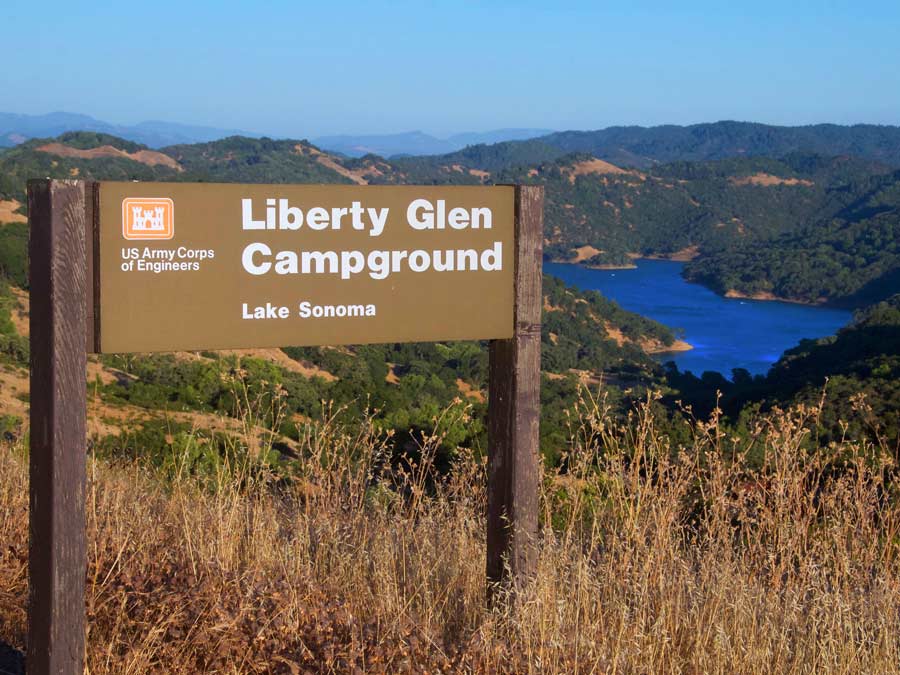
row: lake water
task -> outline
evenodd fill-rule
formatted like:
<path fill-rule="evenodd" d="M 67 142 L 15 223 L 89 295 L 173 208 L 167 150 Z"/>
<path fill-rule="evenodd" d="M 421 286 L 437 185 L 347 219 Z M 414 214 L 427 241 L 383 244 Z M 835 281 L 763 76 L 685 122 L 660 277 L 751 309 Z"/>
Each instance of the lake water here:
<path fill-rule="evenodd" d="M 769 301 L 759 301 L 724 298 L 703 286 L 686 282 L 681 276 L 682 262 L 637 259 L 637 270 L 595 270 L 572 264 L 544 263 L 544 271 L 582 289 L 597 290 L 626 309 L 656 320 L 674 329 L 681 329 L 685 340 L 694 346 L 694 350 L 661 356 L 662 361 L 674 360 L 682 372 L 689 370 L 698 375 L 707 370 L 720 372 L 730 379 L 732 368 L 744 368 L 754 374 L 764 374 L 786 349 L 796 346 L 802 338 L 817 338 L 833 334 L 853 317 L 848 311 Z"/>

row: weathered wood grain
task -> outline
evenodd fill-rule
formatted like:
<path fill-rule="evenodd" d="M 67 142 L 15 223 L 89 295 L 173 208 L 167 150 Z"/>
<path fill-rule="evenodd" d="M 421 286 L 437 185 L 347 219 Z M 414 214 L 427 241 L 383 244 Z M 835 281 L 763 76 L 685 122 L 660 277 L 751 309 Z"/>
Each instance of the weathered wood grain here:
<path fill-rule="evenodd" d="M 84 658 L 84 589 L 86 556 L 85 535 L 86 319 L 87 302 L 85 184 L 80 181 L 39 180 L 28 183 L 28 205 L 30 228 L 30 337 L 31 342 L 30 459 L 29 634 L 26 666 L 29 675 L 82 675 Z"/>
<path fill-rule="evenodd" d="M 489 359 L 489 442 L 487 540 L 487 575 L 489 584 L 504 581 L 508 569 L 516 583 L 531 576 L 536 572 L 538 524 L 540 380 L 540 347 L 542 294 L 543 188 L 539 186 L 516 186 L 515 312 L 515 335 L 510 340 L 491 340 Z"/>
<path fill-rule="evenodd" d="M 100 353 L 100 235 L 99 224 L 100 202 L 100 183 L 95 181 L 85 181 L 86 267 L 87 265 L 86 281 L 88 285 L 87 304 L 87 348 L 89 352 Z"/>

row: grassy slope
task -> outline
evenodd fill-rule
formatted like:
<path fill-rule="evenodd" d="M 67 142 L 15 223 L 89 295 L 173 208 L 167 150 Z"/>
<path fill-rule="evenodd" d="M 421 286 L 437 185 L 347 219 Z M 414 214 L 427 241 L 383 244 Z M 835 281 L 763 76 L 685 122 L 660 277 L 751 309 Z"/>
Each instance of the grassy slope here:
<path fill-rule="evenodd" d="M 443 475 L 433 473 L 435 440 L 424 439 L 419 460 L 393 471 L 381 461 L 386 438 L 363 421 L 347 426 L 333 420 L 315 427 L 304 441 L 294 483 L 274 487 L 265 465 L 232 448 L 229 458 L 193 476 L 180 470 L 189 446 L 173 448 L 169 483 L 139 466 L 89 459 L 87 604 L 89 671 L 98 675 L 129 673 L 485 673 L 662 672 L 795 673 L 900 672 L 895 618 L 900 608 L 900 551 L 894 534 L 900 526 L 899 503 L 882 497 L 892 489 L 891 458 L 876 448 L 840 444 L 826 453 L 806 457 L 804 430 L 814 412 L 777 417 L 749 444 L 731 445 L 716 425 L 696 425 L 682 445 L 659 431 L 645 408 L 624 428 L 604 413 L 602 402 L 587 401 L 572 413 L 575 436 L 565 474 L 547 471 L 540 494 L 543 525 L 537 577 L 521 591 L 516 612 L 502 595 L 490 611 L 484 607 L 484 465 L 462 452 Z M 0 640 L 21 649 L 25 640 L 27 540 L 27 466 L 18 447 L 2 448 L 0 460 Z M 862 454 L 870 458 L 851 471 L 835 471 L 835 461 Z M 737 463 L 722 462 L 721 442 L 738 455 Z M 211 441 L 196 432 L 193 444 Z M 756 469 L 740 458 L 754 456 Z"/>

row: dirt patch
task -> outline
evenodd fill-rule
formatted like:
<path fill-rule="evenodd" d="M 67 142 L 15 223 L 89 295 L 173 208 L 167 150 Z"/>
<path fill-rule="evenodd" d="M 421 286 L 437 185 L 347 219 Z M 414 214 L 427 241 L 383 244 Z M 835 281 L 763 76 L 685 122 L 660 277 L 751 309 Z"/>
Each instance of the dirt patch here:
<path fill-rule="evenodd" d="M 94 383 L 98 379 L 103 384 L 111 384 L 116 382 L 123 377 L 127 378 L 132 377 L 118 371 L 110 370 L 97 361 L 89 358 L 87 365 L 87 383 Z"/>
<path fill-rule="evenodd" d="M 643 339 L 638 344 L 647 354 L 653 354 L 674 353 L 692 350 L 693 346 L 687 342 L 679 339 L 674 341 L 671 345 L 666 345 L 657 340 Z"/>
<path fill-rule="evenodd" d="M 27 369 L 18 369 L 14 370 L 0 370 L 0 414 L 11 414 L 22 418 L 27 426 L 29 405 L 18 396 L 29 393 L 29 374 Z M 86 373 L 87 383 L 92 384 L 98 376 L 103 384 L 113 383 L 118 379 L 114 373 L 118 372 L 107 369 L 101 364 L 94 360 L 88 360 Z M 128 416 L 122 416 L 123 421 L 128 420 Z M 89 394 L 89 402 L 94 398 Z M 95 401 L 94 405 L 95 409 L 98 405 Z"/>
<path fill-rule="evenodd" d="M 749 176 L 739 177 L 731 177 L 730 182 L 735 185 L 751 185 L 768 187 L 780 185 L 793 186 L 801 185 L 809 187 L 815 184 L 809 180 L 793 178 L 784 178 L 760 172 Z"/>
<path fill-rule="evenodd" d="M 559 312 L 563 311 L 563 307 L 551 305 L 549 301 L 549 297 L 545 295 L 543 299 L 543 310 L 547 312 Z"/>
<path fill-rule="evenodd" d="M 396 364 L 392 363 L 388 363 L 388 372 L 386 376 L 385 375 L 385 380 L 387 383 L 396 385 L 400 384 L 400 377 L 396 374 L 395 369 Z"/>
<path fill-rule="evenodd" d="M 623 175 L 632 173 L 603 160 L 598 159 L 594 159 L 574 164 L 573 166 L 563 168 L 562 171 L 568 174 L 568 178 L 570 183 L 574 184 L 577 176 L 592 174 L 600 174 Z"/>
<path fill-rule="evenodd" d="M 241 420 L 213 413 L 162 411 L 125 404 L 112 405 L 102 401 L 96 396 L 89 393 L 88 398 L 87 432 L 89 436 L 121 435 L 123 431 L 148 421 L 164 419 L 190 425 L 192 429 L 233 434 L 242 437 L 254 453 L 262 447 L 262 440 L 269 436 L 290 448 L 295 448 L 295 443 L 289 439 L 262 427 L 245 428 Z M 24 369 L 0 370 L 0 414 L 14 415 L 21 418 L 25 427 L 28 423 L 29 404 L 19 397 L 29 392 L 28 370 Z M 103 383 L 111 383 L 122 377 L 130 377 L 122 373 L 106 368 L 97 361 L 89 360 L 86 374 L 88 383 L 93 383 L 98 376 Z"/>
<path fill-rule="evenodd" d="M 470 383 L 466 382 L 460 378 L 456 378 L 456 385 L 458 389 L 465 397 L 470 398 L 484 404 L 486 399 L 483 392 L 473 387 Z"/>
<path fill-rule="evenodd" d="M 275 432 L 260 426 L 246 426 L 241 420 L 214 413 L 186 412 L 153 410 L 127 404 L 110 405 L 89 396 L 87 428 L 89 436 L 121 435 L 122 432 L 149 421 L 164 420 L 179 424 L 186 424 L 194 431 L 200 431 L 205 436 L 211 433 L 222 433 L 237 436 L 243 440 L 253 454 L 258 454 L 266 440 L 276 441 L 293 450 L 297 447 L 294 441 Z"/>
<path fill-rule="evenodd" d="M 475 169 L 469 169 L 468 171 L 469 175 L 479 178 L 483 182 L 489 178 L 491 174 L 487 171 Z"/>
<path fill-rule="evenodd" d="M 177 351 L 170 354 L 177 360 L 188 362 L 209 361 L 213 360 L 213 359 L 203 356 L 198 352 L 182 351 Z"/>
<path fill-rule="evenodd" d="M 28 392 L 29 387 L 27 370 L 22 369 L 10 371 L 0 370 L 0 415 L 12 415 L 22 418 L 24 424 L 27 424 L 28 404 L 17 396 Z"/>
<path fill-rule="evenodd" d="M 364 167 L 353 171 L 354 175 L 365 178 L 372 176 L 378 177 L 384 175 L 385 171 L 391 171 L 391 166 L 383 163 L 369 163 Z"/>
<path fill-rule="evenodd" d="M 672 353 L 686 351 L 693 349 L 693 346 L 682 340 L 675 340 L 672 344 L 667 345 L 658 340 L 647 338 L 641 338 L 636 343 L 645 353 L 650 354 Z M 608 337 L 614 341 L 620 347 L 628 343 L 635 343 L 635 341 L 629 338 L 617 327 L 612 325 L 608 322 L 604 322 L 603 325 Z"/>
<path fill-rule="evenodd" d="M 827 302 L 827 298 L 820 298 L 813 302 L 804 300 L 780 297 L 770 292 L 743 293 L 734 289 L 729 289 L 723 297 L 735 299 L 745 299 L 763 301 L 770 301 L 785 302 L 804 305 L 819 305 Z"/>
<path fill-rule="evenodd" d="M 687 262 L 697 258 L 700 254 L 699 246 L 695 245 L 692 245 L 669 254 L 653 254 L 642 256 L 635 256 L 653 260 L 668 260 L 682 262 Z"/>
<path fill-rule="evenodd" d="M 592 258 L 602 252 L 601 250 L 589 245 L 585 245 L 574 249 L 575 253 L 574 257 L 567 262 L 579 263 Z"/>
<path fill-rule="evenodd" d="M 61 143 L 50 143 L 37 148 L 38 151 L 65 157 L 72 157 L 84 159 L 94 159 L 108 157 L 129 159 L 150 166 L 155 166 L 159 165 L 166 166 L 180 172 L 183 170 L 176 160 L 160 152 L 148 150 L 142 150 L 132 153 L 107 145 L 89 149 L 80 149 L 67 146 Z"/>
<path fill-rule="evenodd" d="M 8 223 L 17 222 L 27 222 L 27 217 L 24 215 L 16 212 L 22 205 L 17 201 L 12 199 L 10 200 L 0 200 L 0 223 L 4 222 Z"/>
<path fill-rule="evenodd" d="M 351 170 L 341 164 L 333 157 L 320 151 L 313 147 L 300 144 L 294 146 L 295 152 L 300 155 L 314 157 L 318 163 L 359 185 L 368 185 L 369 180 L 365 177 L 372 175 L 379 176 L 384 174 L 376 165 L 368 165 L 364 168 L 356 170 Z"/>
<path fill-rule="evenodd" d="M 616 343 L 620 347 L 629 341 L 621 330 L 608 322 L 604 322 L 604 328 L 608 337 Z"/>
<path fill-rule="evenodd" d="M 694 245 L 682 249 L 673 253 L 669 257 L 670 260 L 682 262 L 688 262 L 698 257 L 700 253 L 698 246 Z"/>
<path fill-rule="evenodd" d="M 318 377 L 328 382 L 337 381 L 337 376 L 312 364 L 295 360 L 290 357 L 279 348 L 270 348 L 268 349 L 255 349 L 223 350 L 220 354 L 262 359 L 272 362 L 288 371 L 300 374 L 308 378 Z"/>
<path fill-rule="evenodd" d="M 334 159 L 326 155 L 320 155 L 315 159 L 318 163 L 349 179 L 359 185 L 367 185 L 368 181 L 366 178 L 359 174 L 350 170 L 336 162 Z"/>

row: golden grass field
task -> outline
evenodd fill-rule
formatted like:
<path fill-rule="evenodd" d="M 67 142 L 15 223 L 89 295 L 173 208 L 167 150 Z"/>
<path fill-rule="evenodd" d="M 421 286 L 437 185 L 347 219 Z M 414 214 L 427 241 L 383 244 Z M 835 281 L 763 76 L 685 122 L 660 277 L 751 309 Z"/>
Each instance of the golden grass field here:
<path fill-rule="evenodd" d="M 753 440 L 737 443 L 723 433 L 716 419 L 692 425 L 692 443 L 676 448 L 656 431 L 647 407 L 638 408 L 627 422 L 613 422 L 600 399 L 587 394 L 572 415 L 572 440 L 564 474 L 547 471 L 542 486 L 543 523 L 538 576 L 485 609 L 484 464 L 460 450 L 450 473 L 437 477 L 431 462 L 440 437 L 423 439 L 418 463 L 384 466 L 385 440 L 369 419 L 340 424 L 336 416 L 308 429 L 299 479 L 288 485 L 272 482 L 263 466 L 223 462 L 209 485 L 183 475 L 164 483 L 142 466 L 88 460 L 87 666 L 91 675 L 163 673 L 714 673 L 891 673 L 900 671 L 900 510 L 893 486 L 894 459 L 888 448 L 840 443 L 811 455 L 801 449 L 817 410 L 795 410 L 759 420 Z M 23 650 L 26 633 L 27 465 L 21 444 L 0 450 L 0 640 Z M 444 415 L 467 414 L 459 405 Z"/>

